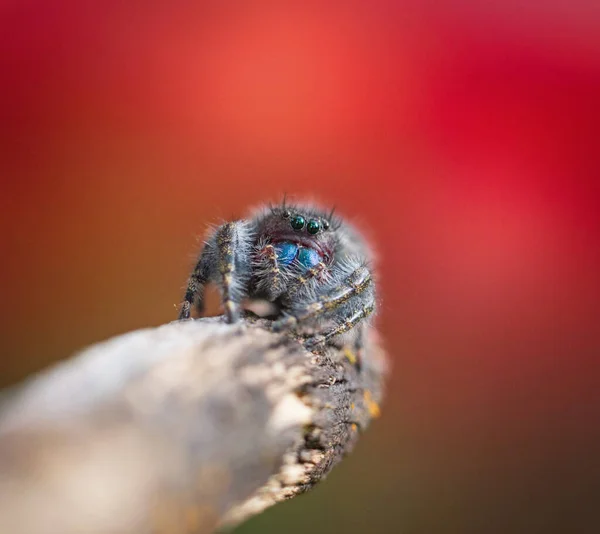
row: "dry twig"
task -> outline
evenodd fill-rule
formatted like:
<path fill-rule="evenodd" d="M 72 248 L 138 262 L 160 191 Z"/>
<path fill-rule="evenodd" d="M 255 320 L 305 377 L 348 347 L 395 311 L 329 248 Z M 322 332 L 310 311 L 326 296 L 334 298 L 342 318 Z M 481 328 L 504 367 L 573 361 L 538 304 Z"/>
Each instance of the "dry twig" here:
<path fill-rule="evenodd" d="M 318 355 L 306 351 L 293 339 L 271 333 L 259 322 L 230 327 L 217 318 L 175 323 L 125 334 L 94 346 L 21 386 L 4 401 L 0 415 L 0 532 L 19 534 L 120 534 L 210 532 L 219 525 L 236 523 L 279 501 L 308 490 L 353 446 L 358 434 L 378 412 L 384 358 L 374 339 L 367 344 L 367 357 L 356 362 L 356 355 L 343 348 Z"/>

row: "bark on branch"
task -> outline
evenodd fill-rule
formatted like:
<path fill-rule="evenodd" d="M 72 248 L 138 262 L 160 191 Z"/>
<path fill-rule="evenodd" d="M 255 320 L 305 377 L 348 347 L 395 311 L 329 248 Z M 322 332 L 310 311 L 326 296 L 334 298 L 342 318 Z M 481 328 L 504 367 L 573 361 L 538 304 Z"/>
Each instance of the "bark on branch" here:
<path fill-rule="evenodd" d="M 225 324 L 218 318 L 181 322 L 132 332 L 95 345 L 21 386 L 4 400 L 0 412 L 0 532 L 16 534 L 120 534 L 210 532 L 220 525 L 236 523 L 281 500 L 310 489 L 350 449 L 371 418 L 377 415 L 384 358 L 374 338 L 367 343 L 366 358 L 342 347 L 319 354 L 307 352 L 295 340 L 269 332 L 261 321 L 234 326 Z"/>

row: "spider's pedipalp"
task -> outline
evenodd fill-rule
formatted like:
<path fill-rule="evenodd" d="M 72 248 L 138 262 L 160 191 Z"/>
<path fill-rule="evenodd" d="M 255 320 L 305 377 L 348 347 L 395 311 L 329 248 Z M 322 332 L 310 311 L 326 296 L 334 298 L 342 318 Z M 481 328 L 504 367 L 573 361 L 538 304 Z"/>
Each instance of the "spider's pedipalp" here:
<path fill-rule="evenodd" d="M 306 293 L 314 290 L 309 284 L 316 279 L 318 281 L 322 281 L 327 280 L 328 273 L 328 269 L 323 261 L 319 261 L 317 264 L 303 272 L 299 272 L 296 276 L 290 283 L 288 290 L 290 300 L 303 292 Z"/>
<path fill-rule="evenodd" d="M 256 259 L 254 263 L 254 267 L 258 280 L 268 282 L 271 286 L 272 292 L 279 293 L 283 290 L 283 286 L 285 282 L 284 275 L 278 261 L 275 247 L 270 243 L 257 246 Z"/>

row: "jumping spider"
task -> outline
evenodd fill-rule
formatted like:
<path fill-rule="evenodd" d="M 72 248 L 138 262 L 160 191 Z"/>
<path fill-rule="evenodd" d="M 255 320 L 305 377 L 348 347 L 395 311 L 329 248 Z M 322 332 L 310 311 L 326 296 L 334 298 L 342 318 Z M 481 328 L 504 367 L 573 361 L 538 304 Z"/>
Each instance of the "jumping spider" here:
<path fill-rule="evenodd" d="M 344 344 L 351 342 L 358 350 L 362 349 L 363 331 L 375 307 L 375 288 L 368 265 L 371 259 L 369 247 L 355 229 L 340 218 L 309 205 L 286 205 L 284 200 L 282 205 L 263 209 L 248 219 L 225 223 L 216 229 L 209 238 L 190 277 L 178 319 L 189 319 L 193 304 L 202 314 L 203 308 L 204 286 L 211 281 L 220 287 L 226 320 L 231 323 L 238 321 L 243 299 L 268 301 L 276 310 L 271 327 L 275 331 L 293 331 L 302 338 L 306 347 L 312 349 L 323 343 L 331 344 L 345 332 Z"/>

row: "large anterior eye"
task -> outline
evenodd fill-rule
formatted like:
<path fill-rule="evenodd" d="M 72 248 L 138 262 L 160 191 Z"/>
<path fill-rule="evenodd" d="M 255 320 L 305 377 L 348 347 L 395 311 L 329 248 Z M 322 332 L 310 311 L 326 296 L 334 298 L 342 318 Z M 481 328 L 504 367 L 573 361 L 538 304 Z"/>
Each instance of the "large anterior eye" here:
<path fill-rule="evenodd" d="M 321 260 L 321 258 L 317 251 L 311 248 L 301 248 L 298 253 L 298 260 L 301 265 L 308 269 L 318 264 Z"/>
<path fill-rule="evenodd" d="M 295 258 L 298 252 L 298 247 L 295 243 L 291 242 L 281 242 L 274 246 L 276 253 L 278 263 L 282 265 L 289 265 Z"/>

